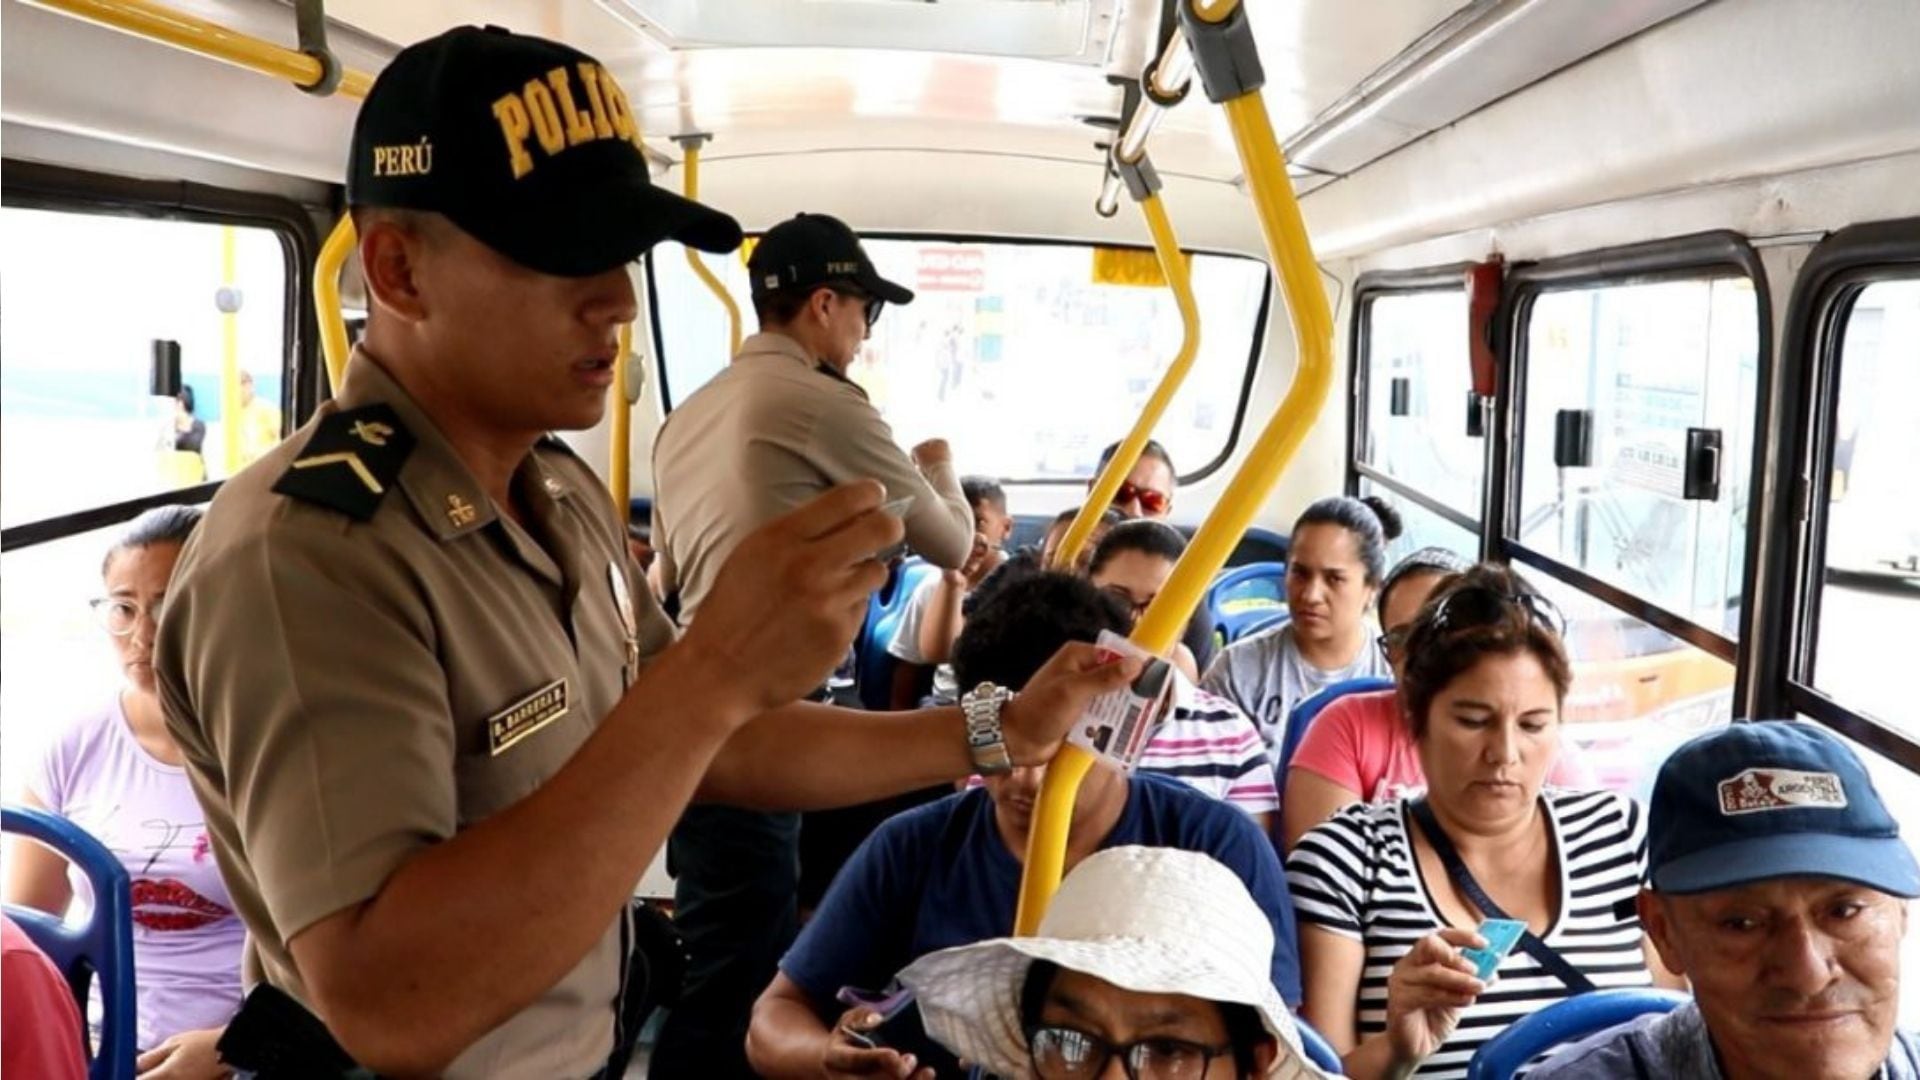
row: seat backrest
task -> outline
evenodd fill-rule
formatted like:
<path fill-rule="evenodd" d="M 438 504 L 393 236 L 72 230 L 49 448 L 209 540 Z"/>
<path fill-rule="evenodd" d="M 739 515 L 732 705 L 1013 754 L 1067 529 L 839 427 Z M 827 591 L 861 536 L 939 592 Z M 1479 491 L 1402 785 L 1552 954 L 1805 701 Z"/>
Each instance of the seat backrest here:
<path fill-rule="evenodd" d="M 16 922 L 67 978 L 83 1016 L 87 1015 L 91 982 L 98 977 L 103 1007 L 103 1020 L 97 1052 L 93 1055 L 89 1072 L 91 1080 L 116 1080 L 133 1076 L 136 1054 L 134 958 L 129 874 L 114 854 L 78 826 L 55 814 L 25 807 L 0 807 L 0 830 L 39 841 L 78 867 L 91 885 L 95 904 L 87 923 L 76 927 L 37 909 L 7 904 L 4 913 Z"/>
<path fill-rule="evenodd" d="M 1231 568 L 1219 574 L 1206 592 L 1204 602 L 1217 644 L 1230 644 L 1249 633 L 1252 625 L 1269 623 L 1275 615 L 1286 612 L 1285 563 L 1259 562 Z"/>
<path fill-rule="evenodd" d="M 1328 705 L 1342 697 L 1352 694 L 1372 692 L 1394 688 L 1393 680 L 1381 677 L 1360 677 L 1333 683 L 1296 705 L 1289 715 L 1284 734 L 1275 778 L 1280 794 L 1284 799 L 1287 770 L 1308 728 Z"/>
<path fill-rule="evenodd" d="M 1649 1013 L 1667 1013 L 1689 999 L 1685 994 L 1669 990 L 1649 988 L 1620 988 L 1593 991 L 1560 1001 L 1520 1019 L 1480 1047 L 1469 1063 L 1468 1080 L 1511 1080 L 1516 1071 L 1545 1051 L 1589 1036 Z"/>
<path fill-rule="evenodd" d="M 1344 1076 L 1344 1066 L 1339 1055 L 1325 1038 L 1303 1019 L 1295 1016 L 1294 1021 L 1307 1057 L 1312 1063 L 1332 1076 Z"/>
<path fill-rule="evenodd" d="M 891 706 L 893 672 L 897 661 L 888 651 L 911 596 L 924 582 L 940 572 L 938 567 L 916 556 L 902 562 L 894 571 L 888 584 L 870 599 L 865 627 L 857 638 L 856 675 L 859 698 L 864 708 L 883 712 Z"/>

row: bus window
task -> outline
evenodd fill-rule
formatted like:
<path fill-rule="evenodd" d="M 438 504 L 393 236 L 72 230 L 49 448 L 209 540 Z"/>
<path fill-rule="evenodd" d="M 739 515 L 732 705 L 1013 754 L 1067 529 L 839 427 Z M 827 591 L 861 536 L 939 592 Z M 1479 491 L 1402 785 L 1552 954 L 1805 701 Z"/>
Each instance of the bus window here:
<path fill-rule="evenodd" d="M 1560 289 L 1544 292 L 1533 302 L 1526 326 L 1519 516 L 1511 534 L 1521 543 L 1732 639 L 1738 635 L 1757 375 L 1759 308 L 1751 280 L 1728 276 Z M 1682 499 L 1688 428 L 1712 428 L 1720 433 L 1719 496 L 1709 502 Z M 1589 434 L 1556 444 L 1560 424 Z"/>
<path fill-rule="evenodd" d="M 1363 475 L 1359 484 L 1359 495 L 1364 496 L 1377 495 L 1390 502 L 1402 517 L 1403 529 L 1402 534 L 1388 545 L 1388 565 L 1418 550 L 1429 547 L 1445 548 L 1470 561 L 1479 561 L 1479 540 L 1474 532 Z"/>
<path fill-rule="evenodd" d="M 1381 294 L 1366 302 L 1364 436 L 1357 458 L 1363 463 L 1477 521 L 1481 515 L 1485 439 L 1468 433 L 1471 375 L 1468 360 L 1467 298 L 1463 289 Z"/>
<path fill-rule="evenodd" d="M 1601 786 L 1647 798 L 1659 765 L 1671 750 L 1688 737 L 1731 721 L 1734 666 L 1546 574 L 1522 569 L 1527 579 L 1558 607 L 1566 620 L 1565 641 L 1575 677 L 1563 711 L 1569 743 L 1578 748 Z"/>
<path fill-rule="evenodd" d="M 1824 562 L 1813 670 L 1815 687 L 1842 704 L 1919 735 L 1908 687 L 1890 658 L 1920 639 L 1920 487 L 1914 480 L 1915 461 L 1920 460 L 1920 429 L 1914 425 L 1914 403 L 1920 400 L 1920 279 L 1879 281 L 1862 288 L 1841 326 L 1838 398 L 1828 470 L 1831 477 Z"/>
<path fill-rule="evenodd" d="M 931 437 L 946 437 L 962 470 L 1020 480 L 1068 480 L 1092 477 L 1100 449 L 1125 433 L 1126 418 L 1137 416 L 1181 342 L 1182 326 L 1173 298 L 1163 284 L 1108 284 L 1095 275 L 1097 249 L 1076 244 L 869 238 L 862 241 L 882 275 L 916 290 L 914 303 L 886 309 L 848 375 L 865 388 L 904 446 Z M 1190 477 L 1229 453 L 1261 335 L 1269 275 L 1264 261 L 1236 256 L 1196 253 L 1190 262 L 1203 330 L 1198 358 L 1154 435 Z M 718 372 L 727 361 L 725 315 L 673 244 L 663 244 L 649 260 L 656 336 L 668 409 Z M 745 271 L 739 257 L 707 259 L 742 306 L 749 334 L 753 328 Z M 1023 432 L 1019 440 L 1000 437 L 1006 430 Z"/>
<path fill-rule="evenodd" d="M 0 459 L 6 495 L 0 518 L 9 527 L 222 478 L 272 446 L 284 432 L 282 376 L 291 346 L 288 330 L 289 249 L 274 229 L 50 210 L 0 207 L 0 271 L 6 316 L 0 323 Z M 177 400 L 152 396 L 151 377 L 156 339 L 178 342 L 184 394 Z M 233 447 L 226 442 L 230 419 L 223 407 L 223 364 L 231 349 L 254 397 L 240 409 Z"/>

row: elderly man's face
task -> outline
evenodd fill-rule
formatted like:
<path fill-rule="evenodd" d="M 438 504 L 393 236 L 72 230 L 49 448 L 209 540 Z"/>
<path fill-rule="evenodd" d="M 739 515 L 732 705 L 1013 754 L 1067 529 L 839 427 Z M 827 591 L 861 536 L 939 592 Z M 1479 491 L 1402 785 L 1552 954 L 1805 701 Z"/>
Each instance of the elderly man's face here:
<path fill-rule="evenodd" d="M 1905 902 L 1862 886 L 1825 878 L 1788 878 L 1690 896 L 1641 895 L 1642 919 L 1668 967 L 1688 977 L 1729 1080 L 1867 1080 L 1885 1059 L 1894 1034 L 1899 985 L 1899 945 L 1907 923 Z"/>

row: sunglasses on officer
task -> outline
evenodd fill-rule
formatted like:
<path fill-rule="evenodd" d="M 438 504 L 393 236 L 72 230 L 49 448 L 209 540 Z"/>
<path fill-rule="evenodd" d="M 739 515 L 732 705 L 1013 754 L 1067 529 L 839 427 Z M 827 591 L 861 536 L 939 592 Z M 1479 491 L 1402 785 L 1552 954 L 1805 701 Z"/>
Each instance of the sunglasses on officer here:
<path fill-rule="evenodd" d="M 1151 517 L 1158 517 L 1166 512 L 1170 504 L 1170 496 L 1166 493 L 1150 488 L 1140 486 L 1128 481 L 1122 483 L 1116 492 L 1113 501 L 1116 506 L 1132 502 L 1137 504 L 1144 515 Z"/>
<path fill-rule="evenodd" d="M 826 287 L 837 296 L 863 302 L 866 325 L 870 328 L 876 324 L 885 306 L 884 300 L 856 287 L 841 283 L 834 283 Z"/>

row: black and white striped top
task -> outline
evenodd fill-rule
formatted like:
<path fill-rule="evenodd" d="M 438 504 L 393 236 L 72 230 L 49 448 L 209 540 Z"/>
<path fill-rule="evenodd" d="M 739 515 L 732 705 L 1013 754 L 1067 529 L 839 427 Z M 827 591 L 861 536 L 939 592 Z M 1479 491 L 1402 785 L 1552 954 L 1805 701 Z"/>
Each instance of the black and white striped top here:
<path fill-rule="evenodd" d="M 1365 943 L 1366 953 L 1356 1016 L 1361 1039 L 1385 1030 L 1388 979 L 1393 965 L 1422 937 L 1444 926 L 1409 846 L 1406 799 L 1379 805 L 1353 804 L 1307 833 L 1287 859 L 1289 881 L 1300 925 L 1320 927 Z M 1652 982 L 1641 948 L 1642 929 L 1630 906 L 1645 872 L 1645 817 L 1634 801 L 1613 792 L 1548 789 L 1542 792 L 1560 865 L 1561 912 L 1543 940 L 1601 988 L 1645 986 Z M 1572 993 L 1518 948 L 1503 961 L 1492 987 L 1463 1013 L 1454 1035 L 1414 1073 L 1420 1077 L 1463 1078 L 1475 1049 L 1517 1019 Z"/>

